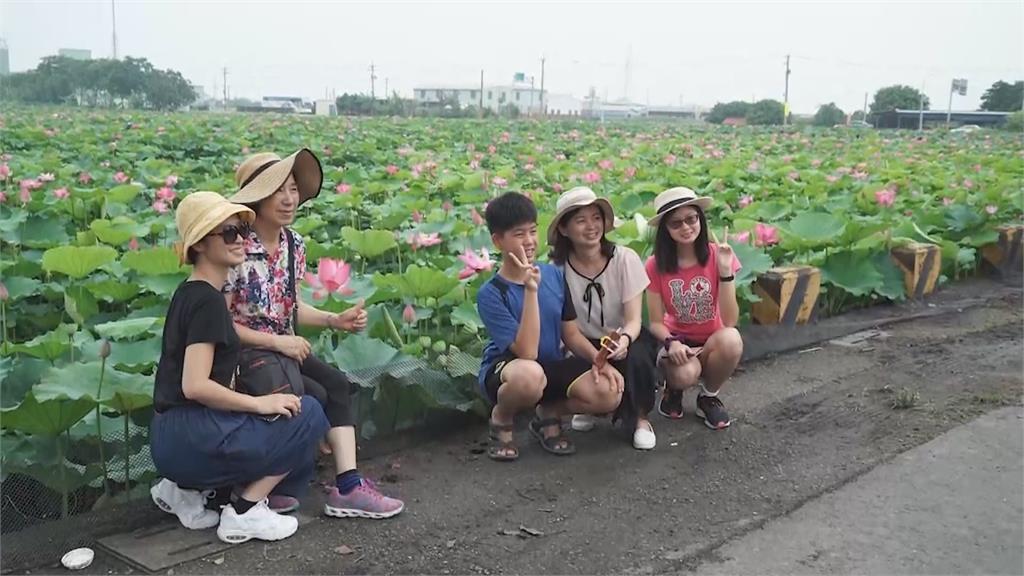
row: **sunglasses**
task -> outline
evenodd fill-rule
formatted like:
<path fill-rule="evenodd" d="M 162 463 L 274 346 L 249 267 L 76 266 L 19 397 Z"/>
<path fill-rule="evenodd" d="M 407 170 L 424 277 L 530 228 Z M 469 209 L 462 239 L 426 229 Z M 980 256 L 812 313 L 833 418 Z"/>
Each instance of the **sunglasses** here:
<path fill-rule="evenodd" d="M 222 230 L 215 232 L 211 232 L 209 236 L 220 236 L 226 244 L 234 244 L 241 238 L 246 237 L 249 233 L 250 227 L 246 225 L 227 225 Z"/>
<path fill-rule="evenodd" d="M 674 219 L 667 221 L 667 226 L 671 229 L 675 230 L 681 228 L 684 224 L 691 228 L 695 227 L 699 221 L 699 216 L 692 214 L 683 218 Z"/>

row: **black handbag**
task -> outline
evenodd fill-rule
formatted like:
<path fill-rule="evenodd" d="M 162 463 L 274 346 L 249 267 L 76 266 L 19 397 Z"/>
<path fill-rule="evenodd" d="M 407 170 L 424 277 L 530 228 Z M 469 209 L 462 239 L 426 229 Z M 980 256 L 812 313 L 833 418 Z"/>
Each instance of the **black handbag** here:
<path fill-rule="evenodd" d="M 238 371 L 236 379 L 236 391 L 253 396 L 260 396 L 277 393 L 290 393 L 299 396 L 304 395 L 304 385 L 299 363 L 290 357 L 275 351 L 263 348 L 243 348 L 240 353 Z M 295 246 L 292 231 L 285 229 L 289 251 L 288 263 L 289 269 L 289 290 L 295 303 L 292 316 L 292 329 L 294 334 L 298 320 L 298 303 L 295 276 L 294 256 Z"/>

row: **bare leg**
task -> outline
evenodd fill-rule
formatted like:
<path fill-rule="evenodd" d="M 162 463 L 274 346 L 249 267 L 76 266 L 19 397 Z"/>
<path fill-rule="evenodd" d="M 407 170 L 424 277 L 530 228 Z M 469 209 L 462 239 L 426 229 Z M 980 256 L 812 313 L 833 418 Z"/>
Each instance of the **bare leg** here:
<path fill-rule="evenodd" d="M 739 332 L 734 328 L 724 328 L 717 331 L 708 339 L 700 356 L 700 362 L 703 368 L 704 386 L 707 393 L 716 394 L 734 372 L 740 360 L 743 350 L 743 343 Z"/>
<path fill-rule="evenodd" d="M 492 410 L 491 419 L 495 424 L 504 425 L 512 424 L 517 413 L 535 407 L 540 400 L 547 382 L 546 377 L 540 365 L 536 362 L 528 360 L 517 359 L 510 362 L 501 372 L 502 384 L 498 390 L 498 401 Z M 510 430 L 498 432 L 498 440 L 502 442 L 511 442 L 513 434 Z"/>
<path fill-rule="evenodd" d="M 356 443 L 355 430 L 353 426 L 340 426 L 331 428 L 326 435 L 328 444 L 334 461 L 336 473 L 340 474 L 349 470 L 355 469 L 357 465 L 356 452 Z"/>

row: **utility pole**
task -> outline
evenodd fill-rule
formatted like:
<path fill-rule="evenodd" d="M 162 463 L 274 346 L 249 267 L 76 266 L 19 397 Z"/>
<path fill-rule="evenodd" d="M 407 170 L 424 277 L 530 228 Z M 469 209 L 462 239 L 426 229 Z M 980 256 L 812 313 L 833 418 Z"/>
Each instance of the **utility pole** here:
<path fill-rule="evenodd" d="M 484 115 L 484 110 L 483 106 L 484 98 L 484 71 L 485 70 L 481 69 L 480 74 L 480 85 L 479 102 L 478 116 L 481 120 Z"/>
<path fill-rule="evenodd" d="M 922 80 L 922 86 L 920 91 L 919 104 L 919 123 L 918 130 L 919 132 L 923 131 L 923 114 L 924 110 L 923 106 L 924 100 L 924 92 L 925 84 Z"/>
<path fill-rule="evenodd" d="M 375 71 L 375 66 L 372 61 L 369 69 L 370 73 L 371 91 L 371 99 L 375 101 L 375 78 L 376 80 Z"/>
<path fill-rule="evenodd" d="M 116 34 L 116 20 L 115 5 L 114 0 L 111 0 L 112 28 L 112 56 L 115 61 L 118 57 L 117 41 Z"/>
<path fill-rule="evenodd" d="M 228 86 L 227 81 L 228 71 L 227 67 L 222 67 L 223 81 L 223 103 L 226 110 L 227 105 L 228 93 Z"/>
<path fill-rule="evenodd" d="M 542 116 L 546 116 L 546 109 L 544 89 L 545 87 L 545 57 L 541 57 L 541 83 L 540 104 L 540 108 Z"/>
<path fill-rule="evenodd" d="M 788 99 L 788 89 L 790 72 L 790 55 L 787 54 L 786 59 L 785 84 L 784 99 L 784 115 L 783 124 L 785 127 L 788 123 L 788 115 L 789 110 Z"/>
<path fill-rule="evenodd" d="M 389 84 L 389 79 L 387 76 L 385 79 L 385 99 L 389 99 L 390 97 Z"/>
<path fill-rule="evenodd" d="M 867 123 L 868 100 L 868 94 L 869 93 L 865 92 L 864 99 L 863 111 L 863 115 L 862 122 Z"/>

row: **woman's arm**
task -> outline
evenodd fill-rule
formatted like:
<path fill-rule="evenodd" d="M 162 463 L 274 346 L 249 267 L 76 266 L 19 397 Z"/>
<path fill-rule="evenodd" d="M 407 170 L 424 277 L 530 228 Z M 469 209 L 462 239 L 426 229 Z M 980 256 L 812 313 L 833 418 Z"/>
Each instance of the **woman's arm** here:
<path fill-rule="evenodd" d="M 724 326 L 729 327 L 734 327 L 738 324 L 739 316 L 739 308 L 736 295 L 736 286 L 734 281 L 723 282 L 719 281 L 719 295 L 718 300 L 720 313 Z"/>
<path fill-rule="evenodd" d="M 624 312 L 623 316 L 624 320 L 623 333 L 629 335 L 631 341 L 635 341 L 639 336 L 642 324 L 643 291 L 632 299 L 624 303 Z"/>
<path fill-rule="evenodd" d="M 647 296 L 647 305 L 650 325 L 649 329 L 652 334 L 660 343 L 671 337 L 671 333 L 664 323 L 664 307 L 660 294 L 648 291 Z"/>
<path fill-rule="evenodd" d="M 576 320 L 562 321 L 562 339 L 564 344 L 574 356 L 586 360 L 592 364 L 596 358 L 598 351 L 584 334 L 579 330 Z"/>

